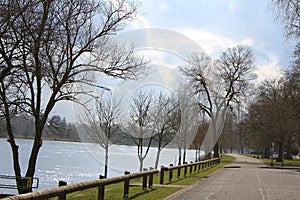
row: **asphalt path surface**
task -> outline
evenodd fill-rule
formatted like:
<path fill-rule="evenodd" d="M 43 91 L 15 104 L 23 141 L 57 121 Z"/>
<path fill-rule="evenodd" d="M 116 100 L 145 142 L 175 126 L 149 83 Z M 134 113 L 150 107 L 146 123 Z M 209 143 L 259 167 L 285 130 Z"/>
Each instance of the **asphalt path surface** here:
<path fill-rule="evenodd" d="M 265 166 L 260 160 L 254 158 L 238 155 L 232 155 L 237 158 L 233 163 L 218 171 L 208 177 L 199 181 L 191 186 L 184 189 L 166 198 L 166 200 L 244 200 L 300 200 L 300 169 L 271 169 L 261 168 Z"/>

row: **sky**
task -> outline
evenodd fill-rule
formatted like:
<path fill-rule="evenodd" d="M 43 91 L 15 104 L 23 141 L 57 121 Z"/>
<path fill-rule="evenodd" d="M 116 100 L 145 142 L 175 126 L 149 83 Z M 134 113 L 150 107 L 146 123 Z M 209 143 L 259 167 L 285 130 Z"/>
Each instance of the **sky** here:
<path fill-rule="evenodd" d="M 221 52 L 228 48 L 241 44 L 250 46 L 253 49 L 255 61 L 255 72 L 258 77 L 258 82 L 280 75 L 281 71 L 288 68 L 290 61 L 290 57 L 293 47 L 291 43 L 284 38 L 283 26 L 274 20 L 272 6 L 268 0 L 170 0 L 141 0 L 136 19 L 128 24 L 122 34 L 131 31 L 139 30 L 147 28 L 155 28 L 161 30 L 166 30 L 183 35 L 197 44 L 212 58 L 218 58 Z M 160 73 L 152 75 L 148 80 L 152 79 L 161 80 L 158 84 L 165 85 L 172 85 L 173 81 L 164 82 L 163 77 L 167 78 L 170 75 L 169 81 L 175 76 L 171 73 L 165 73 L 165 71 L 170 71 L 166 66 L 167 64 L 162 55 L 167 52 L 154 51 L 143 53 L 151 57 L 151 64 L 157 64 L 152 68 L 160 68 Z M 52 114 L 58 114 L 65 116 L 68 121 L 73 121 L 69 114 L 74 112 L 74 107 L 63 103 L 57 105 Z M 121 82 L 114 86 L 116 91 L 128 91 L 129 86 Z M 179 40 L 180 36 L 175 36 L 179 39 L 169 42 L 178 45 L 182 45 Z M 172 64 L 179 65 L 183 63 L 175 59 Z M 66 111 L 63 115 L 60 110 Z M 135 34 L 132 38 L 137 40 Z M 168 58 L 170 62 L 170 56 Z"/>
<path fill-rule="evenodd" d="M 267 0 L 173 0 L 141 0 L 136 20 L 130 23 L 128 29 L 153 28 L 165 29 L 175 31 L 188 37 L 200 45 L 206 53 L 214 58 L 219 56 L 221 51 L 239 44 L 243 44 L 252 47 L 254 54 L 256 67 L 255 72 L 258 76 L 258 81 L 277 76 L 282 69 L 286 69 L 289 65 L 290 61 L 290 56 L 293 48 L 291 43 L 284 38 L 283 30 L 283 26 L 274 20 L 274 17 L 271 3 Z"/>

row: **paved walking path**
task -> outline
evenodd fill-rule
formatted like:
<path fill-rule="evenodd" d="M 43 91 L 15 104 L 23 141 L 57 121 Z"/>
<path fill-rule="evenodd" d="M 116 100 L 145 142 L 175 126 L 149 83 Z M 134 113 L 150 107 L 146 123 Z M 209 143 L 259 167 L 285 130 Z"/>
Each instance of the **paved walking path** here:
<path fill-rule="evenodd" d="M 300 173 L 299 169 L 269 169 L 263 168 L 265 165 L 258 159 L 248 157 L 239 155 L 232 155 L 237 158 L 234 162 L 206 178 L 201 180 L 194 184 L 164 199 L 167 200 L 212 200 L 282 200 L 300 200 Z"/>

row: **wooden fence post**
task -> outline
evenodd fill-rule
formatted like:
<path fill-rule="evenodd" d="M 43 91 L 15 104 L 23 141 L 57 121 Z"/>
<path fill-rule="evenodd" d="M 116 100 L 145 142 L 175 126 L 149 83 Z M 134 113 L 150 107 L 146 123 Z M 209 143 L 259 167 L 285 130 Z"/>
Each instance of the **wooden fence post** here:
<path fill-rule="evenodd" d="M 173 170 L 171 168 L 169 171 L 169 183 L 173 178 Z M 171 167 L 174 165 L 172 164 L 168 165 Z"/>
<path fill-rule="evenodd" d="M 58 196 L 58 200 L 66 200 L 66 193 L 62 194 Z M 66 186 L 67 184 L 67 182 L 63 181 L 59 181 L 59 182 L 58 186 L 61 187 L 62 186 Z"/>
<path fill-rule="evenodd" d="M 163 184 L 164 182 L 164 173 L 165 167 L 163 166 L 161 166 L 160 177 L 160 184 Z"/>
<path fill-rule="evenodd" d="M 148 186 L 150 189 L 153 185 L 153 176 L 154 176 L 152 172 L 149 176 L 149 182 Z M 149 170 L 154 170 L 154 168 L 150 167 Z"/>
<path fill-rule="evenodd" d="M 124 182 L 124 198 L 127 198 L 129 193 L 129 178 L 127 178 Z M 127 175 L 131 173 L 129 171 L 125 171 L 124 174 Z"/>
<path fill-rule="evenodd" d="M 187 166 L 185 166 L 184 167 L 184 176 L 186 176 L 187 172 Z M 186 162 L 184 162 L 185 165 L 188 163 Z"/>
<path fill-rule="evenodd" d="M 147 175 L 143 175 L 142 190 L 143 188 L 143 190 L 147 188 Z M 143 168 L 143 171 L 147 171 L 147 169 L 145 168 Z"/>
<path fill-rule="evenodd" d="M 193 162 L 191 160 L 190 170 L 190 174 L 192 174 L 193 168 Z"/>
<path fill-rule="evenodd" d="M 181 174 L 181 168 L 180 165 L 177 171 L 177 178 L 179 178 Z"/>
<path fill-rule="evenodd" d="M 100 184 L 98 187 L 98 200 L 104 200 L 105 189 L 105 185 L 104 184 Z M 106 177 L 101 175 L 100 174 L 99 179 L 103 179 Z"/>

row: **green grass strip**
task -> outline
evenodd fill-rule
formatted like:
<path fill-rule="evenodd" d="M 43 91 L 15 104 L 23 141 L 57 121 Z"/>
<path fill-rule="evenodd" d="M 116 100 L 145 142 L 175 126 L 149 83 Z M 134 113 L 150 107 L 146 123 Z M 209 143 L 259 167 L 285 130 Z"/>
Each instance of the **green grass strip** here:
<path fill-rule="evenodd" d="M 285 159 L 284 162 L 284 166 L 287 166 L 300 167 L 300 159 Z M 271 163 L 271 159 L 267 158 L 260 158 L 260 160 L 262 160 L 265 164 L 270 165 Z M 282 162 L 276 162 L 276 159 L 273 159 L 273 165 L 276 166 L 281 166 Z M 253 154 L 244 154 L 245 156 L 252 157 L 257 157 L 257 155 Z"/>
<path fill-rule="evenodd" d="M 188 172 L 186 176 L 184 176 L 184 168 L 181 172 L 181 176 L 177 178 L 177 170 L 174 170 L 173 174 L 173 178 L 169 183 L 169 175 L 167 171 L 165 174 L 165 181 L 166 185 L 162 186 L 155 185 L 151 188 L 143 190 L 141 185 L 142 181 L 141 179 L 131 180 L 130 185 L 129 194 L 127 198 L 123 198 L 124 182 L 111 185 L 105 186 L 105 200 L 122 200 L 126 199 L 145 200 L 159 200 L 164 198 L 176 192 L 185 187 L 194 183 L 204 177 L 206 177 L 216 171 L 228 164 L 232 162 L 235 158 L 231 156 L 226 155 L 222 155 L 221 159 L 221 163 L 209 169 L 203 170 L 190 174 L 188 167 Z M 67 200 L 90 200 L 97 199 L 97 188 L 93 188 L 91 189 L 72 193 L 67 195 Z M 153 182 L 155 184 L 159 184 L 160 175 L 155 175 Z M 54 200 L 59 198 L 53 198 Z"/>

